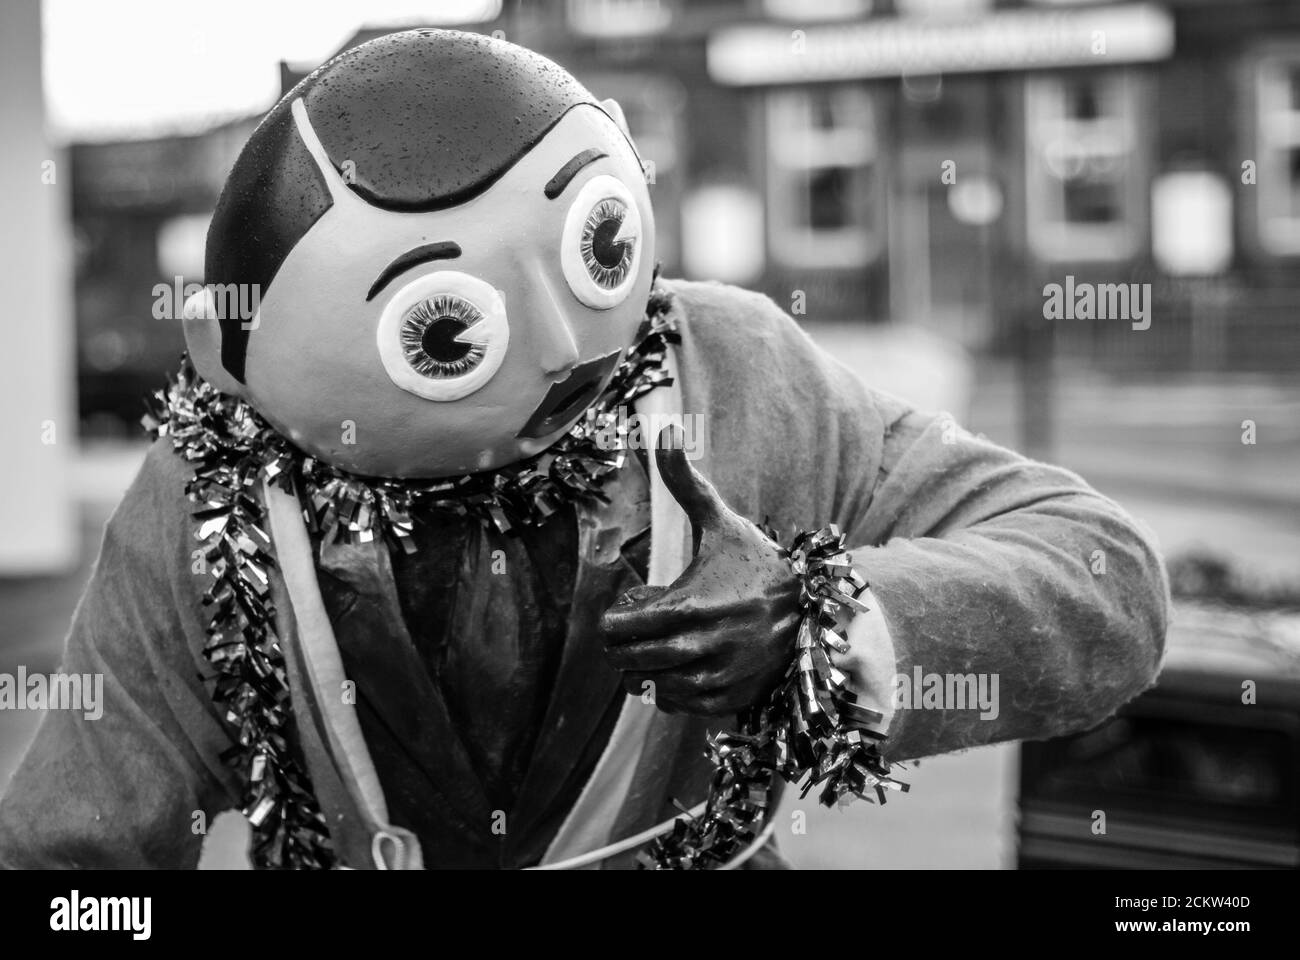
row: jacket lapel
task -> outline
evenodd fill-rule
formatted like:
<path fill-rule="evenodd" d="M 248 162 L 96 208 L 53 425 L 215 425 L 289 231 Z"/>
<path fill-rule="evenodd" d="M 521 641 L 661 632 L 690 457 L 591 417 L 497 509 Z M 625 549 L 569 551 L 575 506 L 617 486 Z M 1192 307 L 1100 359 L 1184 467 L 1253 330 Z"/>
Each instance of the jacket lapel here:
<path fill-rule="evenodd" d="M 590 768 L 615 722 L 621 683 L 618 673 L 609 666 L 603 654 L 604 642 L 598 623 L 604 609 L 589 603 L 586 609 L 576 604 L 571 610 L 560 667 L 550 696 L 542 728 L 518 796 L 515 815 L 519 839 L 526 841 L 541 835 L 550 838 L 566 811 L 555 811 L 555 799 L 581 770 Z M 628 462 L 603 488 L 609 502 L 582 505 L 579 509 L 578 549 L 579 559 L 575 597 L 605 596 L 620 586 L 641 582 L 630 573 L 622 548 L 648 529 L 648 482 L 636 456 L 629 453 Z M 523 859 L 537 860 L 545 851 L 540 847 Z"/>
<path fill-rule="evenodd" d="M 405 628 L 386 546 L 377 540 L 362 545 L 333 544 L 321 550 L 322 590 L 334 624 L 339 650 L 349 667 L 348 675 L 356 684 L 358 711 L 371 710 L 378 721 L 371 729 L 382 729 L 385 742 L 371 749 L 399 752 L 428 782 L 434 794 L 466 829 L 481 833 L 492 812 L 450 718 L 443 697 L 430 678 Z"/>

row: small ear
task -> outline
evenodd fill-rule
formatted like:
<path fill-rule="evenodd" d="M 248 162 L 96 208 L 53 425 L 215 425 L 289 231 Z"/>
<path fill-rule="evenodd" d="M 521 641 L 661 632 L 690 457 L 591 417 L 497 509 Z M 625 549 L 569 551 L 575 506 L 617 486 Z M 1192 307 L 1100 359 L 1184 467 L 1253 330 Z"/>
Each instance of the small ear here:
<path fill-rule="evenodd" d="M 609 98 L 600 102 L 600 106 L 611 118 L 625 135 L 631 140 L 631 136 L 624 113 L 620 105 L 616 100 Z"/>
<path fill-rule="evenodd" d="M 202 377 L 222 392 L 234 396 L 245 397 L 245 388 L 224 367 L 221 360 L 221 329 L 217 318 L 211 290 L 205 286 L 202 290 L 196 292 L 186 300 L 182 314 L 185 337 L 189 354 L 194 367 Z"/>

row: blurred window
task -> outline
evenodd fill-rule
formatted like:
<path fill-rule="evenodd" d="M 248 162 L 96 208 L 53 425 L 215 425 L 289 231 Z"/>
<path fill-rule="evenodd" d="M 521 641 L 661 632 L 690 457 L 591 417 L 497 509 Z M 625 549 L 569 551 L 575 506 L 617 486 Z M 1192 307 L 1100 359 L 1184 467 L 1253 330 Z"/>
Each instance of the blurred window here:
<path fill-rule="evenodd" d="M 1260 240 L 1265 249 L 1276 254 L 1300 254 L 1300 50 L 1293 53 L 1263 57 L 1257 66 L 1257 114 L 1258 160 L 1257 181 Z"/>
<path fill-rule="evenodd" d="M 761 277 L 765 256 L 763 241 L 763 211 L 761 198 L 749 187 L 733 184 L 705 184 L 692 189 L 684 198 L 681 206 L 683 265 L 687 277 L 707 279 L 736 284 L 749 283 Z"/>
<path fill-rule="evenodd" d="M 895 9 L 900 14 L 912 17 L 947 16 L 966 16 L 989 11 L 993 6 L 992 0 L 894 0 Z"/>
<path fill-rule="evenodd" d="M 873 0 L 763 0 L 762 5 L 763 11 L 773 18 L 800 21 L 854 19 L 866 16 L 872 12 Z"/>
<path fill-rule="evenodd" d="M 1029 241 L 1036 254 L 1048 260 L 1115 260 L 1128 258 L 1136 254 L 1144 223 L 1141 171 L 1143 160 L 1137 122 L 1138 107 L 1135 81 L 1126 74 L 1089 72 L 1060 76 L 1031 77 L 1026 80 L 1027 220 Z"/>
<path fill-rule="evenodd" d="M 674 0 L 567 0 L 567 17 L 571 28 L 579 34 L 598 37 L 626 37 L 651 35 L 665 31 L 672 22 Z"/>
<path fill-rule="evenodd" d="M 1231 266 L 1233 251 L 1233 193 L 1227 181 L 1216 172 L 1201 170 L 1171 171 L 1158 177 L 1152 183 L 1152 250 L 1155 261 L 1165 273 L 1175 276 L 1192 276 L 1222 273 Z"/>
<path fill-rule="evenodd" d="M 850 268 L 863 266 L 878 256 L 881 248 L 879 151 L 874 107 L 870 92 L 860 87 L 818 87 L 775 91 L 767 99 L 768 174 L 767 183 L 769 242 L 774 257 L 785 265 L 808 268 Z"/>
<path fill-rule="evenodd" d="M 632 141 L 644 165 L 655 213 L 655 257 L 670 274 L 680 268 L 679 233 L 679 211 L 682 187 L 682 146 L 680 134 L 686 91 L 675 79 L 633 71 L 615 72 L 582 72 L 581 79 L 587 88 L 617 101 L 623 111 Z"/>
<path fill-rule="evenodd" d="M 161 277 L 169 279 L 179 276 L 190 282 L 198 281 L 203 278 L 205 262 L 206 235 L 211 219 L 210 214 L 187 214 L 170 218 L 162 223 L 158 230 L 156 242 L 158 271 Z"/>

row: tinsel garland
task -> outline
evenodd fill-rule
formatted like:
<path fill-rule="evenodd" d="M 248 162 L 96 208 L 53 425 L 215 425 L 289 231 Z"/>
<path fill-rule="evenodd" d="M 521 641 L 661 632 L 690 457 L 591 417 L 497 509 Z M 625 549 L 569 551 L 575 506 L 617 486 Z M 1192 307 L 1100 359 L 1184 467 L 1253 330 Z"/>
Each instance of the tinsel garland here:
<path fill-rule="evenodd" d="M 715 767 L 704 811 L 698 817 L 684 816 L 675 821 L 671 832 L 656 839 L 638 858 L 639 866 L 650 869 L 707 869 L 723 866 L 756 842 L 765 822 L 776 775 L 791 783 L 803 780 L 803 796 L 820 784 L 820 801 L 828 807 L 845 797 L 886 800 L 886 790 L 906 791 L 909 786 L 890 777 L 891 765 L 880 753 L 884 735 L 873 728 L 884 716 L 857 703 L 845 675 L 832 664 L 831 652 L 848 653 L 849 644 L 840 627 L 843 612 L 868 610 L 860 598 L 867 586 L 845 549 L 844 536 L 834 524 L 814 532 L 800 532 L 785 555 L 801 584 L 800 603 L 803 612 L 796 640 L 796 655 L 781 682 L 766 701 L 740 714 L 738 732 L 722 732 L 710 739 L 707 752 Z M 763 528 L 770 539 L 778 540 L 774 530 Z"/>
<path fill-rule="evenodd" d="M 319 542 L 370 542 L 377 534 L 409 552 L 415 549 L 411 534 L 418 511 L 438 508 L 474 518 L 504 533 L 542 522 L 567 501 L 605 498 L 599 487 L 625 462 L 627 421 L 619 410 L 669 379 L 662 365 L 668 343 L 678 340 L 668 312 L 670 298 L 655 287 L 639 336 L 599 399 L 563 438 L 533 458 L 490 472 L 430 482 L 357 477 L 306 455 L 270 427 L 248 403 L 221 393 L 200 378 L 187 359 L 144 422 L 154 437 L 168 436 L 177 452 L 196 467 L 187 489 L 212 582 L 202 601 L 210 611 L 204 655 L 215 670 L 213 700 L 222 710 L 236 743 L 221 756 L 246 782 L 241 808 L 254 830 L 251 858 L 256 867 L 327 868 L 336 865 L 328 830 L 305 768 L 292 748 L 293 711 L 269 587 L 274 558 L 258 488 L 266 479 L 299 496 L 311 535 Z M 716 768 L 704 814 L 681 820 L 641 855 L 641 865 L 661 869 L 695 869 L 723 865 L 755 841 L 765 821 L 774 778 L 805 780 L 804 793 L 822 783 L 821 801 L 829 806 L 844 795 L 885 798 L 885 789 L 903 790 L 880 753 L 879 714 L 857 704 L 844 675 L 831 664 L 830 652 L 848 650 L 837 625 L 842 608 L 865 609 L 858 597 L 866 586 L 853 568 L 837 528 L 798 535 L 786 556 L 802 584 L 797 656 L 769 701 L 741 715 L 739 732 L 717 734 L 707 748 Z"/>
<path fill-rule="evenodd" d="M 240 808 L 253 827 L 251 861 L 258 868 L 330 868 L 336 861 L 326 823 L 305 768 L 292 747 L 293 713 L 283 650 L 276 632 L 269 572 L 275 564 L 259 488 L 266 479 L 299 497 L 308 529 L 316 542 L 370 542 L 377 534 L 408 552 L 414 551 L 413 526 L 419 510 L 446 510 L 476 519 L 504 533 L 542 522 L 566 502 L 606 498 L 599 488 L 625 462 L 628 422 L 620 410 L 670 378 L 663 365 L 668 343 L 677 341 L 669 294 L 654 285 L 639 335 L 599 398 L 567 434 L 539 455 L 494 471 L 447 479 L 420 481 L 357 477 L 308 456 L 279 434 L 246 402 L 222 393 L 201 378 L 186 358 L 175 380 L 158 394 L 144 426 L 155 437 L 169 437 L 177 453 L 195 466 L 187 489 L 212 584 L 202 598 L 209 615 L 204 656 L 215 671 L 213 697 L 236 741 L 221 758 L 239 773 L 245 786 Z"/>

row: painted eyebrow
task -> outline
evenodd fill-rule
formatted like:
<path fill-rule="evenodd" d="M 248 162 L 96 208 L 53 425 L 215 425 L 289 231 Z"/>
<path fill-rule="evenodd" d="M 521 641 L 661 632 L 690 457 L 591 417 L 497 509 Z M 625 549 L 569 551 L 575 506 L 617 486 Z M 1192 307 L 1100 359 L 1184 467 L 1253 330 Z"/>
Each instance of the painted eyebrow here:
<path fill-rule="evenodd" d="M 605 152 L 592 148 L 580 152 L 561 167 L 545 186 L 544 193 L 547 199 L 554 199 L 559 196 L 581 169 L 597 160 L 609 156 Z"/>
<path fill-rule="evenodd" d="M 380 274 L 371 287 L 366 297 L 367 303 L 371 300 L 398 275 L 420 264 L 436 260 L 459 258 L 462 252 L 458 244 L 448 241 L 443 241 L 421 245 L 411 249 L 395 258 Z"/>

